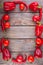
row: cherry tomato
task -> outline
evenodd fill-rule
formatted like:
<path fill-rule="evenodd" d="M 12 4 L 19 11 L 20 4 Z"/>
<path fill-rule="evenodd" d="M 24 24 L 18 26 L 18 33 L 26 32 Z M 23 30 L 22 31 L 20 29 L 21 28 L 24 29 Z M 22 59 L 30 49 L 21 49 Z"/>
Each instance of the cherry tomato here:
<path fill-rule="evenodd" d="M 23 11 L 25 7 L 26 6 L 22 3 L 21 5 L 20 3 L 20 10 Z"/>
<path fill-rule="evenodd" d="M 9 44 L 9 40 L 5 39 L 3 43 L 5 45 L 3 46 L 8 46 Z"/>
<path fill-rule="evenodd" d="M 8 14 L 5 14 L 2 19 L 5 21 L 8 21 L 10 18 Z"/>
<path fill-rule="evenodd" d="M 28 55 L 28 60 L 30 63 L 34 62 L 34 56 L 30 55 L 29 57 Z"/>
<path fill-rule="evenodd" d="M 10 23 L 9 22 L 5 22 L 5 29 L 10 28 Z"/>
<path fill-rule="evenodd" d="M 1 41 L 4 46 L 8 46 L 9 44 L 9 40 L 4 38 L 2 38 Z"/>
<path fill-rule="evenodd" d="M 37 39 L 36 37 L 36 46 L 41 46 L 42 44 L 42 39 L 38 37 Z"/>

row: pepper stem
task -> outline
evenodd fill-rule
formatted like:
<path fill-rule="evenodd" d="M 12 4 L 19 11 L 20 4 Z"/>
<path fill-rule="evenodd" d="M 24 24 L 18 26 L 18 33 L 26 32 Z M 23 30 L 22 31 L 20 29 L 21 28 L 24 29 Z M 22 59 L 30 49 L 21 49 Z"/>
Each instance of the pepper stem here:
<path fill-rule="evenodd" d="M 3 7 L 1 3 L 0 6 L 1 9 Z"/>
<path fill-rule="evenodd" d="M 40 22 L 37 23 L 40 27 L 41 23 Z"/>
<path fill-rule="evenodd" d="M 42 8 L 43 7 L 39 5 L 38 8 Z"/>

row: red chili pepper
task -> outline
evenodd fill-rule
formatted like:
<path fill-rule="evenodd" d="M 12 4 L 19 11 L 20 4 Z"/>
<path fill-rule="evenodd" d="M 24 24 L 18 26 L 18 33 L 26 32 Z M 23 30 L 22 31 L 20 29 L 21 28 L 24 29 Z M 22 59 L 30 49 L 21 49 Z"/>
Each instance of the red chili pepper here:
<path fill-rule="evenodd" d="M 6 15 L 3 15 L 2 19 L 5 21 L 8 21 L 10 18 L 8 14 L 4 14 Z"/>
<path fill-rule="evenodd" d="M 6 21 L 1 20 L 1 27 L 3 32 L 7 30 L 6 29 L 10 28 L 10 23 L 8 22 L 4 22 Z"/>
<path fill-rule="evenodd" d="M 5 47 L 9 45 L 9 40 L 4 38 L 1 39 L 2 43 Z"/>
<path fill-rule="evenodd" d="M 42 25 L 36 25 L 35 31 L 35 35 L 39 37 L 42 33 Z"/>
<path fill-rule="evenodd" d="M 42 8 L 39 8 L 39 16 L 35 15 L 33 17 L 33 21 L 37 23 L 41 21 L 42 17 Z"/>
<path fill-rule="evenodd" d="M 3 4 L 4 8 L 4 11 L 11 11 L 15 9 L 16 8 L 16 4 L 21 4 L 19 5 L 23 4 L 24 5 L 22 8 L 23 8 L 23 9 L 20 8 L 20 10 L 25 10 L 24 9 L 24 6 L 26 7 L 26 11 L 27 10 L 27 6 L 24 2 L 20 1 L 15 1 L 13 2 L 4 2 L 4 6 Z"/>
<path fill-rule="evenodd" d="M 2 19 L 1 21 L 1 26 L 3 33 L 5 30 L 4 21 Z"/>
<path fill-rule="evenodd" d="M 18 4 L 19 4 L 19 7 L 22 12 L 26 6 L 26 11 L 28 9 L 27 5 L 25 3 L 21 1 L 17 1 L 13 3 Z"/>
<path fill-rule="evenodd" d="M 0 39 L 0 54 L 2 51 L 2 43 Z"/>
<path fill-rule="evenodd" d="M 39 20 L 43 19 L 42 18 L 42 8 L 39 8 L 39 15 L 40 19 Z"/>
<path fill-rule="evenodd" d="M 37 12 L 39 9 L 39 16 L 35 15 L 34 15 L 32 19 L 33 19 L 33 21 L 37 23 L 41 21 L 42 17 L 42 9 L 37 2 L 34 2 L 29 5 L 29 9 L 33 11 L 33 12 Z"/>
<path fill-rule="evenodd" d="M 3 57 L 3 59 L 9 61 L 7 60 L 11 59 L 11 55 L 8 49 L 7 48 L 3 48 L 3 53 L 2 51 Z"/>
<path fill-rule="evenodd" d="M 14 59 L 13 57 L 12 62 L 23 63 L 21 62 L 26 62 L 27 57 L 26 54 L 24 59 L 22 55 L 18 55 L 16 59 Z"/>
<path fill-rule="evenodd" d="M 16 7 L 15 3 L 13 2 L 4 2 L 3 6 L 4 10 L 4 11 L 8 12 L 6 11 L 11 11 L 15 9 Z"/>
<path fill-rule="evenodd" d="M 37 58 L 42 58 L 42 52 L 40 48 L 36 48 L 35 53 L 34 51 L 34 56 Z"/>
<path fill-rule="evenodd" d="M 39 46 L 37 47 L 42 46 L 42 42 L 43 44 L 42 39 L 43 38 L 38 38 L 40 37 L 36 38 L 36 46 Z"/>
<path fill-rule="evenodd" d="M 30 63 L 34 62 L 34 56 L 30 55 L 29 57 L 28 55 L 28 60 Z"/>

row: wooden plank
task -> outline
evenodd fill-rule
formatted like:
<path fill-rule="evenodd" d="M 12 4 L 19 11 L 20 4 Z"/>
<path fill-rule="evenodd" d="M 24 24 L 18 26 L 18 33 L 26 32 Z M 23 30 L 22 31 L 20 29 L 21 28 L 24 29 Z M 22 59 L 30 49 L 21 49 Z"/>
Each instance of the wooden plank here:
<path fill-rule="evenodd" d="M 11 38 L 35 38 L 35 32 L 34 34 L 35 30 L 35 27 L 33 26 L 14 26 L 16 27 L 12 26 L 14 27 L 9 27 L 11 28 L 7 30 L 6 33 L 1 31 L 0 32 L 0 38 L 4 36 L 4 37 Z"/>
<path fill-rule="evenodd" d="M 29 52 L 33 51 L 34 52 L 36 45 L 35 39 L 10 39 L 9 38 L 10 42 L 9 48 L 11 52 L 22 52 L 20 53 L 25 52 Z M 41 48 L 43 52 L 43 45 Z"/>
<path fill-rule="evenodd" d="M 10 43 L 9 47 L 10 51 L 15 52 L 25 52 L 34 51 L 35 49 L 35 39 L 10 39 Z"/>
<path fill-rule="evenodd" d="M 28 0 L 21 0 L 24 2 L 28 5 L 32 2 L 34 2 L 34 0 L 31 0 L 32 1 Z M 38 1 L 40 0 L 35 0 L 36 1 L 43 7 L 43 0 Z M 21 12 L 19 9 L 19 7 L 18 5 L 14 11 L 11 12 Z M 1 2 L 3 6 L 3 2 L 8 1 L 16 1 L 14 0 L 2 0 L 4 1 L 0 1 L 0 4 Z M 3 12 L 3 8 L 0 8 L 0 12 Z M 32 12 L 30 11 L 25 11 L 25 9 L 23 12 Z M 15 0 L 18 1 L 20 0 Z"/>
<path fill-rule="evenodd" d="M 7 30 L 6 33 L 1 31 L 0 32 L 0 38 L 4 36 L 4 37 L 11 38 L 35 38 L 35 27 L 33 26 L 17 26 L 13 27 L 9 27 L 11 28 Z M 43 38 L 43 33 L 42 36 Z"/>
<path fill-rule="evenodd" d="M 10 19 L 9 22 L 10 22 L 10 25 L 15 26 L 17 25 L 17 26 L 20 26 L 20 25 L 22 26 L 23 25 L 25 26 L 26 25 L 27 26 L 27 25 L 36 25 L 37 24 L 32 21 L 32 17 L 37 14 L 38 15 L 38 13 L 34 13 L 34 14 L 33 13 L 9 13 Z M 2 19 L 2 16 L 4 15 L 3 13 L 0 14 L 0 19 Z M 43 24 L 43 16 L 42 17 L 41 23 Z M 43 14 L 42 14 L 43 15 Z M 19 17 L 18 16 L 19 16 Z"/>

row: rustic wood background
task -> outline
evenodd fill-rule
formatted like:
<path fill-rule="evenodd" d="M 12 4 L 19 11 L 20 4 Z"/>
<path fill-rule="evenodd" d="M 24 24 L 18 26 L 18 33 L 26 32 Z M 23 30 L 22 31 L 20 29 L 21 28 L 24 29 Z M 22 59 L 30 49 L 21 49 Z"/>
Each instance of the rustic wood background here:
<path fill-rule="evenodd" d="M 10 41 L 9 50 L 11 51 L 12 57 L 16 57 L 17 55 L 21 53 L 24 54 L 26 53 L 28 57 L 29 54 L 33 54 L 33 53 L 35 49 L 35 37 L 36 39 L 35 34 L 35 25 L 37 25 L 33 22 L 32 21 L 32 16 L 35 14 L 39 14 L 39 12 L 35 13 L 32 13 L 32 12 L 28 10 L 29 11 L 25 11 L 21 12 L 18 7 L 19 7 L 19 6 L 16 8 L 17 9 L 11 12 L 9 12 L 10 18 L 11 18 L 10 21 L 11 26 L 9 30 L 6 31 L 6 33 L 3 33 L 1 30 L 1 26 L 0 29 L 0 38 L 4 37 L 9 39 Z M 32 64 L 27 61 L 26 63 L 21 64 L 20 65 L 39 65 L 43 65 L 43 58 L 41 59 L 35 59 L 34 63 L 32 63 Z M 0 65 L 18 65 L 20 64 L 17 64 L 12 63 L 10 59 L 8 62 L 4 61 L 3 61 L 1 52 L 0 55 Z M 21 0 L 24 2 L 28 5 L 32 2 L 37 1 L 43 8 L 43 0 Z M 5 13 L 3 10 L 3 8 L 0 8 L 0 20 Z M 13 0 L 0 0 L 0 2 L 3 6 L 3 2 L 10 1 L 15 1 Z M 42 19 L 41 23 L 43 24 L 43 16 Z M 41 48 L 43 52 L 43 45 Z M 42 35 L 43 37 L 43 34 Z"/>

